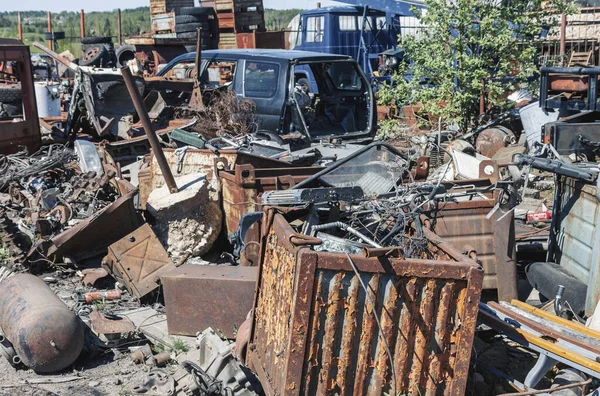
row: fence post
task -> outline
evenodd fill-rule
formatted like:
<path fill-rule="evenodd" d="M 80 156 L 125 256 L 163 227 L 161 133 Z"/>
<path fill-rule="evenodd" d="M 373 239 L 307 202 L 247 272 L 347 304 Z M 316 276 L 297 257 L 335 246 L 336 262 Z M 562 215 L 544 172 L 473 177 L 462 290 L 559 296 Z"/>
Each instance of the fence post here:
<path fill-rule="evenodd" d="M 47 13 L 47 24 L 48 32 L 51 33 L 52 33 L 52 20 L 51 13 L 49 10 Z M 52 39 L 48 40 L 48 48 L 50 48 L 50 50 L 54 51 L 54 44 Z"/>
<path fill-rule="evenodd" d="M 22 25 L 21 12 L 18 12 L 17 16 L 18 18 L 18 36 L 20 41 L 23 41 L 23 34 Z"/>
<path fill-rule="evenodd" d="M 566 46 L 566 29 L 567 23 L 566 14 L 562 12 L 561 16 L 560 33 L 560 49 L 561 63 L 565 56 Z"/>
<path fill-rule="evenodd" d="M 119 9 L 117 9 L 117 31 L 118 37 L 117 41 L 119 46 L 122 44 L 121 39 L 122 35 L 121 30 L 121 10 Z"/>
<path fill-rule="evenodd" d="M 80 34 L 81 38 L 85 38 L 85 20 L 84 11 L 82 8 L 80 11 Z"/>

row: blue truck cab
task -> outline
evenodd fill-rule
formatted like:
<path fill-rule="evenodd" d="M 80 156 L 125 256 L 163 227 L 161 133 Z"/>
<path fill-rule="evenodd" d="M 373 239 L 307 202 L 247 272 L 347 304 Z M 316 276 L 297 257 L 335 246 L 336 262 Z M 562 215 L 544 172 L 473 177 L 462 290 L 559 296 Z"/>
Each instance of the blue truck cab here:
<path fill-rule="evenodd" d="M 391 17 L 384 12 L 367 7 L 353 6 L 332 6 L 305 11 L 300 14 L 299 31 L 292 43 L 293 49 L 351 56 L 358 62 L 366 73 L 370 74 L 378 68 L 379 54 L 391 48 L 396 47 L 399 33 L 399 24 L 398 17 Z"/>

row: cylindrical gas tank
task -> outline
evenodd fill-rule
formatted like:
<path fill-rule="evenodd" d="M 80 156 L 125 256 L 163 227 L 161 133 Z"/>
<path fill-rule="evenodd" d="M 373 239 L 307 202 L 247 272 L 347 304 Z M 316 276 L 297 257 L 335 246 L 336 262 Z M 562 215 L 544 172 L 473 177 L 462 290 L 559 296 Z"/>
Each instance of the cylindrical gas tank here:
<path fill-rule="evenodd" d="M 2 282 L 0 286 L 0 326 L 7 340 L 11 342 L 17 355 L 24 364 L 37 372 L 46 373 L 60 371 L 74 362 L 81 352 L 84 341 L 84 326 L 82 322 L 58 297 L 41 279 L 29 274 L 16 274 Z"/>
<path fill-rule="evenodd" d="M 38 112 L 38 117 L 52 117 L 61 115 L 60 98 L 60 87 L 58 83 L 42 82 L 35 82 L 35 89 Z"/>

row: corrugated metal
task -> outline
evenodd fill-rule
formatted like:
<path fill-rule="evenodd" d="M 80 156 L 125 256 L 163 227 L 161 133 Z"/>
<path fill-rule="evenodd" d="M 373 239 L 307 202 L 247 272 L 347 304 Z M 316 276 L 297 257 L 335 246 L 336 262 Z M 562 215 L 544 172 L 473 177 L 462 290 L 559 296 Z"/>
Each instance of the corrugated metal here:
<path fill-rule="evenodd" d="M 592 314 L 600 298 L 600 227 L 596 226 L 600 217 L 600 205 L 597 196 L 597 187 L 590 185 L 586 185 L 571 178 L 563 178 L 559 209 L 555 221 L 560 226 L 556 234 L 554 246 L 554 262 L 558 263 L 578 279 L 588 285 L 588 290 L 586 306 L 586 313 Z"/>
<path fill-rule="evenodd" d="M 498 289 L 499 300 L 510 301 L 517 298 L 517 284 L 514 237 L 514 217 L 512 213 L 507 215 L 502 211 L 498 210 L 489 219 L 487 216 L 497 203 L 495 199 L 479 199 L 471 201 L 439 203 L 438 210 L 427 215 L 432 221 L 432 229 L 437 235 L 462 250 L 467 244 L 477 252 L 477 259 L 483 264 L 484 274 L 483 289 Z"/>
<path fill-rule="evenodd" d="M 290 236 L 298 238 L 284 218 L 270 211 L 262 228 L 269 233 L 263 243 L 263 257 L 255 310 L 253 334 L 248 357 L 249 364 L 258 373 L 267 395 L 381 395 L 385 393 L 408 394 L 464 394 L 483 275 L 483 271 L 471 260 L 462 255 L 453 247 L 432 234 L 430 247 L 438 260 L 369 258 L 352 256 L 375 305 L 373 310 L 366 294 L 345 255 L 337 253 L 317 252 L 290 243 Z M 382 331 L 377 327 L 375 316 L 380 320 Z M 392 355 L 390 360 L 385 347 L 386 342 Z"/>

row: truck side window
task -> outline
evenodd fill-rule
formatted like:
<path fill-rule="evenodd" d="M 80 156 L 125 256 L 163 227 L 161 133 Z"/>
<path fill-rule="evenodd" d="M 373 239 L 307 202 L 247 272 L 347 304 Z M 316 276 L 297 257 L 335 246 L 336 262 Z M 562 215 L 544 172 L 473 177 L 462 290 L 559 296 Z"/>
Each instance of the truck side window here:
<path fill-rule="evenodd" d="M 201 77 L 201 82 L 206 85 L 213 87 L 229 86 L 232 82 L 235 71 L 236 66 L 236 62 L 226 61 L 212 61 L 208 63 L 207 69 L 203 73 Z"/>
<path fill-rule="evenodd" d="M 244 73 L 244 96 L 254 98 L 270 98 L 274 96 L 277 90 L 279 81 L 279 64 L 274 63 L 247 61 L 246 62 Z"/>
<path fill-rule="evenodd" d="M 337 18 L 339 18 L 339 22 L 340 30 L 343 31 L 356 31 L 356 16 L 354 15 L 341 15 Z M 360 18 L 362 22 L 362 17 L 360 17 Z"/>
<path fill-rule="evenodd" d="M 319 43 L 323 41 L 325 25 L 325 20 L 324 16 L 320 16 L 316 17 L 308 17 L 306 21 L 306 42 L 311 43 Z"/>

